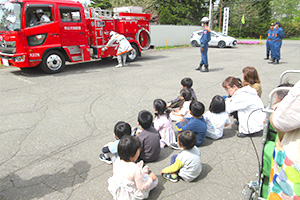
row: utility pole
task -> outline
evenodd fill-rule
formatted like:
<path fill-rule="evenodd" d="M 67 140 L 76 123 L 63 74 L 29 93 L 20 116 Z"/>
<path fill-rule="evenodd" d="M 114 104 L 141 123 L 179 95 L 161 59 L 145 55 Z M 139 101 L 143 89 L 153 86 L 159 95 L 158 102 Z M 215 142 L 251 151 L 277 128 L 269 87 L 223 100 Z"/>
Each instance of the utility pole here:
<path fill-rule="evenodd" d="M 222 6 L 223 0 L 221 0 L 220 10 L 219 23 L 219 32 L 221 32 L 221 25 L 222 11 Z"/>
<path fill-rule="evenodd" d="M 209 11 L 209 18 L 210 22 L 209 20 L 209 26 L 208 24 L 210 31 L 212 28 L 212 0 L 210 0 Z"/>

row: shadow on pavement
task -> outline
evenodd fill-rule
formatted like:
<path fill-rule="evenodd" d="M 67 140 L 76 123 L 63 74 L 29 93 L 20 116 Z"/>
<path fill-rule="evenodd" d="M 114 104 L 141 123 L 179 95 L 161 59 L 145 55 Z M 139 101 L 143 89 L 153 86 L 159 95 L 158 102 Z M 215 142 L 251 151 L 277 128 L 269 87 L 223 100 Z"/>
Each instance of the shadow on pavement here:
<path fill-rule="evenodd" d="M 0 194 L 1 200 L 6 200 L 4 199 L 11 200 L 11 199 L 18 200 L 22 200 L 39 199 L 43 197 L 48 194 L 55 192 L 59 192 L 66 188 L 82 183 L 85 181 L 92 166 L 87 162 L 85 161 L 81 161 L 74 164 L 71 168 L 64 172 L 60 171 L 56 173 L 52 174 L 46 174 L 39 176 L 34 177 L 28 180 L 21 179 L 17 174 L 13 173 L 9 174 L 6 178 L 0 179 L 1 189 Z"/>
<path fill-rule="evenodd" d="M 209 70 L 210 72 L 221 71 L 225 69 L 223 68 L 212 68 L 214 67 L 210 68 L 209 66 Z"/>
<path fill-rule="evenodd" d="M 160 156 L 159 155 L 159 160 L 155 162 L 157 162 L 161 161 L 165 159 L 171 154 L 175 151 L 177 150 L 174 150 L 170 147 L 166 147 L 163 149 L 161 149 Z"/>
<path fill-rule="evenodd" d="M 35 77 L 46 76 L 63 76 L 73 74 L 87 73 L 91 73 L 95 71 L 92 70 L 97 70 L 105 68 L 114 68 L 117 64 L 117 60 L 115 59 L 106 59 L 104 60 L 97 60 L 89 62 L 81 63 L 71 63 L 67 64 L 62 72 L 53 74 L 47 74 L 44 72 L 38 67 L 28 68 L 24 68 L 20 70 L 11 72 L 13 74 L 17 76 Z M 142 64 L 140 64 L 140 61 L 143 61 L 161 59 L 166 58 L 165 56 L 157 55 L 159 56 L 153 55 L 145 55 L 147 56 L 140 57 L 134 62 L 127 62 L 127 66 L 123 67 L 125 68 L 136 67 L 142 67 Z"/>
<path fill-rule="evenodd" d="M 164 191 L 165 189 L 164 184 L 165 184 L 167 180 L 165 179 L 160 175 L 157 176 L 158 180 L 158 184 L 156 188 L 155 188 L 150 192 L 148 200 L 154 200 L 159 199 L 159 197 L 163 190 Z"/>
<path fill-rule="evenodd" d="M 197 182 L 203 179 L 209 174 L 212 169 L 213 168 L 209 165 L 204 163 L 202 163 L 202 171 L 200 175 L 194 180 L 191 182 Z"/>

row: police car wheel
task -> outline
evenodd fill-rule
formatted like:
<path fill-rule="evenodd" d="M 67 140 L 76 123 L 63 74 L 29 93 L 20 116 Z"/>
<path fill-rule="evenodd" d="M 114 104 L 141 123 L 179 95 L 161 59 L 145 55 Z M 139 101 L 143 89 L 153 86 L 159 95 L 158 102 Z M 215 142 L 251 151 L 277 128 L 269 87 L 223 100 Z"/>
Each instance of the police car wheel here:
<path fill-rule="evenodd" d="M 50 74 L 55 73 L 61 72 L 64 69 L 65 65 L 65 59 L 62 53 L 58 51 L 54 50 L 52 50 L 45 54 L 45 56 L 43 56 L 42 62 L 40 65 L 41 69 L 45 72 Z"/>
<path fill-rule="evenodd" d="M 220 48 L 225 48 L 226 47 L 226 43 L 223 41 L 219 41 L 218 46 Z"/>
<path fill-rule="evenodd" d="M 127 57 L 127 61 L 132 62 L 136 60 L 138 55 L 139 51 L 138 47 L 134 44 L 131 44 L 133 49 L 133 50 L 128 53 Z"/>

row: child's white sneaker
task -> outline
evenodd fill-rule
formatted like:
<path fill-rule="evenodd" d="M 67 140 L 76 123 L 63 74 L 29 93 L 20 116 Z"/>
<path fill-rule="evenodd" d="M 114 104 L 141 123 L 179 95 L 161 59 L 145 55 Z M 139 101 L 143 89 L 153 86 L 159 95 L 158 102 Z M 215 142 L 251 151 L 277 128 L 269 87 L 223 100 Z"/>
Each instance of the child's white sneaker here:
<path fill-rule="evenodd" d="M 108 164 L 112 164 L 113 163 L 111 159 L 112 158 L 110 158 L 105 154 L 101 153 L 99 156 L 99 159 L 104 162 Z"/>

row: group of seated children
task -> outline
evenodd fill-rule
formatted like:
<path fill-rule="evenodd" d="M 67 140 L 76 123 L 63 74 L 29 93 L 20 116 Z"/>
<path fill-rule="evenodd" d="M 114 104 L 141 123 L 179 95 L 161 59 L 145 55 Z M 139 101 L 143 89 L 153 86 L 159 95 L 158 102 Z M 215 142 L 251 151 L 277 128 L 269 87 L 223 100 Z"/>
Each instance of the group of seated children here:
<path fill-rule="evenodd" d="M 117 140 L 104 145 L 99 159 L 109 164 L 114 162 L 113 171 L 113 176 L 108 180 L 110 193 L 113 195 L 114 199 L 140 199 L 147 198 L 150 191 L 157 186 L 158 181 L 156 176 L 150 171 L 148 165 L 144 166 L 144 162 L 154 162 L 159 159 L 160 149 L 169 146 L 173 148 L 183 150 L 177 155 L 173 155 L 171 159 L 171 165 L 163 169 L 161 173 L 164 178 L 173 182 L 177 182 L 179 177 L 188 182 L 190 182 L 198 177 L 202 170 L 201 159 L 201 152 L 197 147 L 201 146 L 205 138 L 218 139 L 223 136 L 223 130 L 230 122 L 227 106 L 227 102 L 222 96 L 217 95 L 212 98 L 208 111 L 204 114 L 205 106 L 197 100 L 194 90 L 192 89 L 193 81 L 189 78 L 185 78 L 181 80 L 182 89 L 179 97 L 167 103 L 161 99 L 154 100 L 153 104 L 155 115 L 154 120 L 152 113 L 146 110 L 140 111 L 138 115 L 138 123 L 142 129 L 141 131 L 133 131 L 128 123 L 122 122 L 118 122 L 115 126 L 114 133 Z M 234 97 L 236 92 L 242 87 L 241 83 L 227 78 L 223 83 L 223 86 L 229 95 Z M 176 121 L 175 126 L 178 132 L 177 141 L 173 128 L 172 121 Z M 231 112 L 235 111 L 239 112 L 239 109 L 234 109 L 233 103 L 230 104 Z M 175 109 L 172 112 L 169 108 Z M 259 98 L 256 92 L 257 99 Z M 179 107 L 179 109 L 174 108 Z"/>

